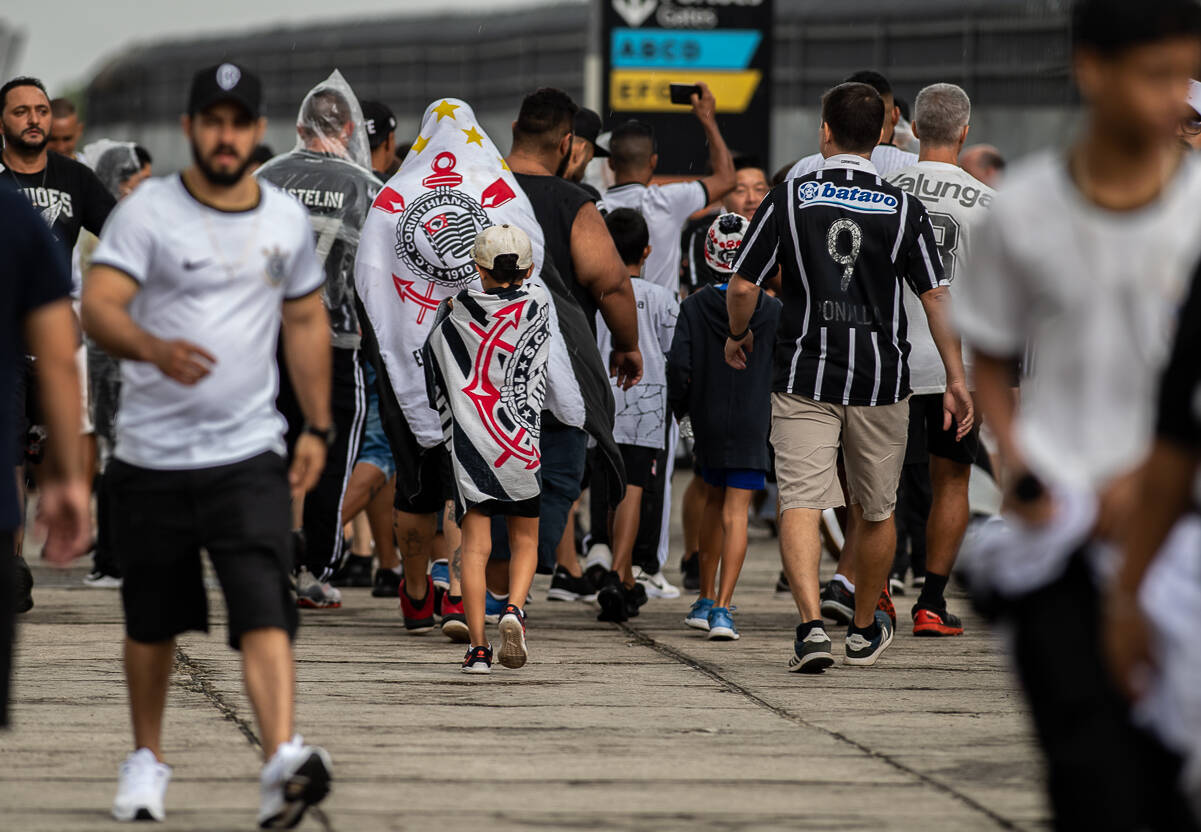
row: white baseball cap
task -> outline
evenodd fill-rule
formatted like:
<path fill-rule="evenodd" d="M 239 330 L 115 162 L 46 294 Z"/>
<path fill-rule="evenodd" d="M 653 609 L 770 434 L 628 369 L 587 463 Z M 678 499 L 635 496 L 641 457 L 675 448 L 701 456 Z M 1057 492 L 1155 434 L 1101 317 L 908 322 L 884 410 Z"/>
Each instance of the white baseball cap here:
<path fill-rule="evenodd" d="M 1196 80 L 1190 80 L 1189 85 L 1189 89 L 1187 97 L 1187 104 L 1201 117 L 1201 83 Z"/>
<path fill-rule="evenodd" d="M 507 224 L 490 226 L 482 230 L 476 237 L 473 250 L 473 259 L 480 266 L 487 269 L 493 269 L 497 257 L 505 255 L 517 255 L 517 268 L 522 270 L 530 268 L 534 264 L 531 243 L 527 234 L 519 228 Z"/>

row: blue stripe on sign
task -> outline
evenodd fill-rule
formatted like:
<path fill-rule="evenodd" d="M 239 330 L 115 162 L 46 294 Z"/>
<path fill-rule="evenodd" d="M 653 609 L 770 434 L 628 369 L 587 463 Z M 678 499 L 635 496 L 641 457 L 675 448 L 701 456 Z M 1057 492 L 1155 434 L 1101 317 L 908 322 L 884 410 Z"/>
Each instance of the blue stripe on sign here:
<path fill-rule="evenodd" d="M 688 30 L 644 30 L 617 28 L 612 31 L 611 48 L 611 63 L 614 68 L 653 68 L 744 69 L 749 66 L 762 38 L 762 32 L 755 30 L 692 31 Z"/>

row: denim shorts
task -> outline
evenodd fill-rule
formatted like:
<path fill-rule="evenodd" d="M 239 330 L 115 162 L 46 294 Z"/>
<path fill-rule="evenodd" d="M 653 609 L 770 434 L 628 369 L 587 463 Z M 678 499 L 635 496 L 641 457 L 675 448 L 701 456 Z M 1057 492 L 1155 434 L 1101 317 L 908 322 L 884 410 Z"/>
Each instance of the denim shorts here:
<path fill-rule="evenodd" d="M 367 413 L 364 426 L 364 430 L 357 461 L 371 464 L 383 472 L 386 479 L 390 479 L 396 472 L 396 465 L 381 420 L 379 406 L 379 398 L 376 386 L 376 375 L 371 365 L 367 362 L 363 362 L 364 378 L 367 391 Z"/>

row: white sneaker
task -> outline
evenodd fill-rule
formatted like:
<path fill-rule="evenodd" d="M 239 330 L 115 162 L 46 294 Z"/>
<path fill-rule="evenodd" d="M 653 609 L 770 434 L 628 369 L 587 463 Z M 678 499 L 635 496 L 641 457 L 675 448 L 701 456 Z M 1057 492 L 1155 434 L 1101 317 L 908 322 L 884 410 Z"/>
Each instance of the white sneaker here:
<path fill-rule="evenodd" d="M 681 593 L 680 589 L 669 582 L 661 571 L 652 575 L 647 573 L 640 567 L 634 566 L 634 572 L 635 578 L 638 583 L 642 584 L 649 598 L 674 599 L 680 597 Z"/>
<path fill-rule="evenodd" d="M 584 566 L 585 572 L 594 565 L 600 564 L 606 572 L 611 571 L 613 558 L 612 552 L 609 546 L 603 543 L 599 543 L 592 546 L 588 551 Z"/>
<path fill-rule="evenodd" d="M 297 582 L 297 603 L 299 607 L 315 609 L 333 609 L 340 608 L 342 604 L 342 598 L 340 590 L 327 583 L 318 582 L 314 576 L 306 569 L 302 569 Z"/>
<path fill-rule="evenodd" d="M 170 767 L 158 761 L 153 752 L 146 748 L 141 748 L 127 756 L 120 768 L 118 792 L 111 810 L 114 818 L 119 821 L 152 820 L 161 822 L 165 820 L 164 797 L 172 772 Z"/>
<path fill-rule="evenodd" d="M 84 586 L 91 588 L 108 589 L 120 589 L 122 585 L 122 578 L 110 575 L 97 571 L 93 571 L 83 578 L 82 582 Z"/>
<path fill-rule="evenodd" d="M 313 808 L 316 815 L 320 813 L 314 807 L 329 794 L 332 778 L 330 756 L 324 749 L 304 744 L 300 735 L 295 735 L 292 740 L 279 746 L 276 752 L 263 768 L 260 778 L 261 803 L 258 818 L 260 829 L 294 828 L 308 809 Z"/>

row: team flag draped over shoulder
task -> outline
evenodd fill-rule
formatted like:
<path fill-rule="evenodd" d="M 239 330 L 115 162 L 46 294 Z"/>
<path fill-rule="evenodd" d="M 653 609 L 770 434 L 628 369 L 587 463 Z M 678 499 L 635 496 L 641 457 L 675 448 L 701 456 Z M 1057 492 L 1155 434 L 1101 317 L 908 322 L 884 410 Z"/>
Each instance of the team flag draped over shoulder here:
<path fill-rule="evenodd" d="M 382 405 L 386 430 L 389 426 L 389 403 L 396 402 L 412 432 L 423 448 L 442 442 L 441 422 L 426 400 L 421 351 L 441 301 L 467 287 L 480 288 L 470 251 L 477 233 L 488 225 L 507 223 L 522 229 L 531 239 L 535 266 L 530 284 L 537 285 L 544 260 L 544 238 L 531 206 L 495 145 L 480 127 L 470 106 L 458 99 L 440 99 L 426 109 L 418 136 L 400 169 L 377 196 L 362 230 L 356 264 L 356 287 L 365 312 L 364 335 L 375 342 L 384 379 L 391 389 Z M 547 408 L 567 425 L 585 425 L 585 405 L 557 316 L 552 314 Z"/>

